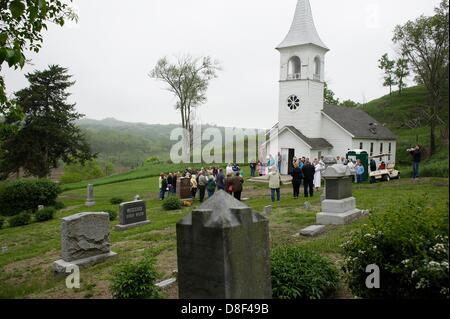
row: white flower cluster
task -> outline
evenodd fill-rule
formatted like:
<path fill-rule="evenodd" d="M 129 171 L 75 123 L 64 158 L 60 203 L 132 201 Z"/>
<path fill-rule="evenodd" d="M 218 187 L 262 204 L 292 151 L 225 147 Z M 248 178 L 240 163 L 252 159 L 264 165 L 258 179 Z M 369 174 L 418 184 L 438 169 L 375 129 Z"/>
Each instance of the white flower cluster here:
<path fill-rule="evenodd" d="M 441 269 L 441 264 L 438 262 L 434 261 L 430 261 L 427 266 L 427 268 L 431 271 L 440 271 Z"/>
<path fill-rule="evenodd" d="M 417 284 L 415 288 L 418 289 L 422 289 L 428 287 L 429 283 L 429 281 L 423 278 L 421 278 L 419 282 Z"/>
<path fill-rule="evenodd" d="M 447 250 L 444 244 L 440 243 L 435 244 L 430 250 L 433 252 L 438 253 L 447 253 Z"/>

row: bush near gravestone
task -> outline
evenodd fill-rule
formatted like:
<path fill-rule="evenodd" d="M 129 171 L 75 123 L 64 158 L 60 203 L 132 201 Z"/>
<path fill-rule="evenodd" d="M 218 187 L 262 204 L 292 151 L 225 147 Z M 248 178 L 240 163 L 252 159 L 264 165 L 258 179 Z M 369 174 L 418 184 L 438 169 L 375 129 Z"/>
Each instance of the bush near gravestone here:
<path fill-rule="evenodd" d="M 57 201 L 56 202 L 53 207 L 57 210 L 61 210 L 61 209 L 65 208 L 65 204 L 63 202 Z"/>
<path fill-rule="evenodd" d="M 118 214 L 117 213 L 116 211 L 112 210 L 105 210 L 105 213 L 106 211 L 109 215 L 109 220 L 112 221 L 116 219 Z"/>
<path fill-rule="evenodd" d="M 114 197 L 110 199 L 110 203 L 113 205 L 117 205 L 122 203 L 123 202 L 125 201 L 122 198 L 118 197 Z"/>
<path fill-rule="evenodd" d="M 0 229 L 3 227 L 5 220 L 3 217 L 0 217 Z"/>
<path fill-rule="evenodd" d="M 159 287 L 155 286 L 156 280 L 159 274 L 157 272 L 155 268 L 155 259 L 150 257 L 146 257 L 142 260 L 137 262 L 131 262 L 129 261 L 119 265 L 113 271 L 113 275 L 110 286 L 111 292 L 114 298 L 121 299 L 154 299 L 163 298 Z"/>
<path fill-rule="evenodd" d="M 35 211 L 37 210 L 38 205 L 52 206 L 56 203 L 56 199 L 61 191 L 57 184 L 49 180 L 43 180 L 22 180 L 5 183 L 0 189 L 0 215 L 8 216 L 12 216 L 28 210 Z"/>
<path fill-rule="evenodd" d="M 339 284 L 339 276 L 338 271 L 332 263 L 318 254 L 298 246 L 282 246 L 274 249 L 271 254 L 271 263 L 272 291 L 274 299 L 320 299 L 330 297 L 335 293 Z"/>
<path fill-rule="evenodd" d="M 164 210 L 176 210 L 181 208 L 182 207 L 182 203 L 181 202 L 177 197 L 173 196 L 171 196 L 164 200 L 162 206 Z"/>
<path fill-rule="evenodd" d="M 353 233 L 350 240 L 342 245 L 345 257 L 343 269 L 346 275 L 352 293 L 358 297 L 378 299 L 423 299 L 449 298 L 449 276 L 448 203 L 437 208 L 425 207 L 423 203 L 430 202 L 425 199 L 416 199 L 398 203 L 383 213 L 371 216 L 368 223 Z M 365 282 L 369 274 L 364 271 L 369 264 L 376 264 L 380 270 L 380 289 L 367 289 Z"/>
<path fill-rule="evenodd" d="M 56 211 L 55 208 L 51 207 L 46 207 L 46 208 L 39 210 L 34 213 L 34 217 L 36 222 L 41 222 L 53 219 Z"/>
<path fill-rule="evenodd" d="M 27 225 L 30 223 L 31 219 L 31 214 L 28 212 L 22 212 L 18 214 L 14 216 L 13 216 L 8 219 L 8 223 L 10 227 L 15 227 Z"/>

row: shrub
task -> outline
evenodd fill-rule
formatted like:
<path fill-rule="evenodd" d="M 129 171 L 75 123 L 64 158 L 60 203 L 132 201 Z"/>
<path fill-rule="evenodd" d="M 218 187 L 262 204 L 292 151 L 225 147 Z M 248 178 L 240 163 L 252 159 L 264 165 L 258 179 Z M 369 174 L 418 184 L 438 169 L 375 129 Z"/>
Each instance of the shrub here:
<path fill-rule="evenodd" d="M 0 214 L 6 216 L 10 216 L 15 215 L 23 211 L 31 210 L 34 211 L 37 209 L 38 205 L 53 206 L 60 191 L 59 186 L 54 182 L 47 180 L 20 180 L 14 182 L 6 183 L 0 190 L 0 205 L 1 209 Z"/>
<path fill-rule="evenodd" d="M 175 196 L 171 196 L 164 200 L 162 205 L 163 209 L 168 210 L 175 210 L 180 209 L 182 205 L 180 200 L 176 197 Z"/>
<path fill-rule="evenodd" d="M 106 211 L 109 215 L 109 220 L 112 221 L 116 219 L 118 214 L 117 213 L 116 211 L 112 210 L 106 210 Z"/>
<path fill-rule="evenodd" d="M 0 229 L 3 227 L 5 219 L 2 217 L 0 217 Z"/>
<path fill-rule="evenodd" d="M 356 296 L 366 298 L 412 299 L 419 298 L 449 298 L 449 274 L 448 209 L 448 201 L 447 207 L 431 208 L 422 207 L 424 200 L 415 199 L 398 203 L 383 213 L 371 216 L 368 223 L 354 233 L 349 241 L 343 244 L 345 260 L 343 268 L 352 291 Z M 366 267 L 371 264 L 376 264 L 380 270 L 380 289 L 368 289 L 364 283 L 368 275 L 365 271 Z"/>
<path fill-rule="evenodd" d="M 123 202 L 124 200 L 122 198 L 118 197 L 114 197 L 110 199 L 110 203 L 114 205 L 117 205 Z"/>
<path fill-rule="evenodd" d="M 161 298 L 161 293 L 159 287 L 155 286 L 155 284 L 158 274 L 155 269 L 155 259 L 146 256 L 143 260 L 134 263 L 129 261 L 117 266 L 113 271 L 113 276 L 111 282 L 110 289 L 114 298 L 123 299 L 143 299 L 150 298 L 152 299 Z"/>
<path fill-rule="evenodd" d="M 64 203 L 60 201 L 56 201 L 53 207 L 57 210 L 61 210 L 61 209 L 65 208 L 65 204 Z"/>
<path fill-rule="evenodd" d="M 272 251 L 271 258 L 271 266 L 273 298 L 278 299 L 318 299 L 330 297 L 337 289 L 339 282 L 339 276 L 336 267 L 329 261 L 318 254 L 304 249 L 298 246 L 277 247 Z"/>
<path fill-rule="evenodd" d="M 9 217 L 8 223 L 10 227 L 16 227 L 20 226 L 27 225 L 30 223 L 31 219 L 31 214 L 27 212 L 22 212 L 10 218 Z"/>
<path fill-rule="evenodd" d="M 39 210 L 34 214 L 35 219 L 37 222 L 41 222 L 53 219 L 56 211 L 55 208 L 51 207 L 46 207 L 46 208 Z"/>

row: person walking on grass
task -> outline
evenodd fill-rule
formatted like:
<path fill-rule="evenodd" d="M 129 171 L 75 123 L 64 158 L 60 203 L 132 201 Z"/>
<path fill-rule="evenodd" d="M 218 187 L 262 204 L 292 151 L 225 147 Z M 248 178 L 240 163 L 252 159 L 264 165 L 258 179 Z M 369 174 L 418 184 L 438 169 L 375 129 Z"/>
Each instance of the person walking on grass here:
<path fill-rule="evenodd" d="M 363 177 L 365 170 L 364 166 L 362 165 L 360 160 L 358 159 L 356 163 L 355 169 L 356 175 L 357 184 L 358 183 L 362 183 L 363 181 Z"/>
<path fill-rule="evenodd" d="M 205 196 L 206 188 L 208 181 L 207 177 L 205 176 L 205 172 L 203 169 L 200 173 L 198 180 L 198 187 L 200 199 L 200 202 L 203 202 Z"/>
<path fill-rule="evenodd" d="M 165 173 L 161 173 L 159 179 L 159 198 L 160 200 L 164 200 L 165 195 L 167 188 L 167 180 L 164 174 Z"/>
<path fill-rule="evenodd" d="M 225 188 L 225 176 L 221 167 L 218 171 L 216 178 L 216 185 L 218 190 L 224 190 Z"/>
<path fill-rule="evenodd" d="M 272 202 L 275 202 L 275 193 L 276 195 L 276 199 L 279 203 L 280 199 L 280 187 L 282 183 L 281 180 L 281 176 L 275 166 L 274 165 L 271 169 L 270 173 L 267 175 L 266 179 L 270 180 L 269 181 L 269 187 L 271 191 L 271 198 Z"/>
<path fill-rule="evenodd" d="M 236 199 L 241 200 L 241 192 L 242 194 L 244 180 L 242 176 L 241 177 L 239 172 L 236 172 L 234 177 L 232 177 L 232 181 L 233 195 Z"/>
<path fill-rule="evenodd" d="M 192 175 L 191 176 L 191 180 L 190 178 L 191 186 L 191 192 L 192 198 L 194 201 L 196 196 L 197 190 L 197 182 L 196 175 L 194 174 Z"/>
<path fill-rule="evenodd" d="M 255 177 L 256 163 L 254 160 L 252 160 L 249 165 L 250 169 L 250 175 L 251 177 Z"/>
<path fill-rule="evenodd" d="M 309 197 L 307 196 L 313 197 L 314 191 L 314 180 L 315 168 L 310 162 L 308 158 L 305 160 L 305 164 L 302 169 L 303 176 L 304 190 L 304 197 Z"/>
<path fill-rule="evenodd" d="M 299 191 L 301 183 L 301 181 L 303 177 L 301 169 L 299 167 L 297 162 L 294 162 L 293 165 L 293 169 L 291 174 L 292 178 L 293 193 L 293 197 L 297 199 L 299 198 Z"/>
<path fill-rule="evenodd" d="M 412 157 L 413 162 L 412 163 L 412 168 L 413 170 L 412 177 L 414 180 L 418 178 L 419 178 L 419 167 L 421 160 L 422 154 L 419 143 L 413 149 L 409 149 L 408 151 Z"/>
<path fill-rule="evenodd" d="M 208 194 L 208 198 L 212 197 L 215 191 L 216 187 L 216 182 L 214 176 L 210 175 L 208 178 L 207 186 L 206 186 Z"/>
<path fill-rule="evenodd" d="M 233 175 L 231 174 L 227 174 L 227 177 L 225 179 L 225 191 L 230 195 L 234 194 L 233 193 Z"/>

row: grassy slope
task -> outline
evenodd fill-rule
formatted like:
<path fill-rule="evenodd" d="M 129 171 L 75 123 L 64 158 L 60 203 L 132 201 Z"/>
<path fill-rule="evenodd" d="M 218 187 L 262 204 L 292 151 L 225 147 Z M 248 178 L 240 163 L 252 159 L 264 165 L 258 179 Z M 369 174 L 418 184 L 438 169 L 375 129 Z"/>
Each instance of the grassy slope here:
<path fill-rule="evenodd" d="M 175 223 L 191 210 L 187 208 L 171 212 L 164 212 L 158 199 L 157 176 L 99 186 L 95 188 L 95 199 L 97 204 L 88 211 L 99 211 L 118 208 L 108 202 L 110 198 L 116 196 L 129 200 L 138 193 L 146 202 L 150 224 L 123 232 L 117 232 L 112 229 L 117 221 L 111 223 L 111 234 L 112 250 L 120 254 L 117 258 L 81 271 L 81 288 L 77 290 L 65 289 L 64 278 L 54 277 L 51 270 L 52 262 L 58 258 L 60 246 L 60 223 L 59 218 L 86 210 L 83 204 L 85 200 L 85 189 L 78 189 L 65 192 L 59 198 L 68 206 L 65 210 L 58 212 L 56 219 L 48 222 L 33 224 L 17 228 L 8 228 L 0 230 L 0 246 L 8 248 L 8 252 L 0 254 L 0 297 L 50 297 L 72 298 L 109 297 L 108 284 L 112 267 L 119 261 L 141 258 L 144 253 L 156 256 L 158 261 L 158 268 L 162 273 L 161 278 L 167 278 L 176 267 L 176 250 Z M 291 199 L 291 188 L 285 185 L 282 190 L 282 201 L 274 206 L 270 219 L 270 233 L 272 246 L 288 243 L 297 243 L 329 257 L 339 265 L 340 259 L 340 244 L 347 239 L 350 230 L 359 226 L 365 219 L 344 227 L 328 226 L 325 234 L 316 238 L 306 238 L 294 236 L 302 227 L 315 223 L 315 214 L 320 210 L 319 195 L 310 200 L 313 209 L 309 211 L 303 209 L 304 198 L 297 200 Z M 354 194 L 357 199 L 359 208 L 373 210 L 375 214 L 390 205 L 396 205 L 401 198 L 428 196 L 423 205 L 445 205 L 448 200 L 448 179 L 423 179 L 416 184 L 406 179 L 371 185 L 355 185 Z M 271 203 L 266 185 L 254 184 L 246 181 L 243 196 L 250 198 L 246 203 L 257 211 L 262 211 L 263 207 Z M 340 296 L 349 297 L 345 287 L 340 291 Z"/>

